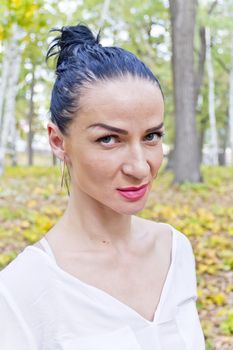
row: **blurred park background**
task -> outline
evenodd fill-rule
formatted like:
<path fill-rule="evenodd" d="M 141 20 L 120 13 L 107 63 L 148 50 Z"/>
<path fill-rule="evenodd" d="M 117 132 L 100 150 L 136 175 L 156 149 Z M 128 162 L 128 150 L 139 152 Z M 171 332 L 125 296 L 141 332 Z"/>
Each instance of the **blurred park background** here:
<path fill-rule="evenodd" d="M 49 29 L 84 22 L 97 33 L 101 27 L 102 44 L 106 46 L 117 45 L 134 52 L 150 67 L 160 81 L 165 97 L 165 111 L 164 164 L 155 183 L 146 208 L 139 215 L 152 220 L 168 222 L 188 236 L 192 244 L 196 259 L 198 291 L 198 309 L 206 340 L 207 350 L 232 350 L 233 346 L 233 156 L 233 0 L 169 0 L 101 0 L 1 0 L 0 7 L 0 238 L 0 268 L 6 266 L 27 244 L 32 244 L 42 237 L 58 219 L 66 206 L 67 196 L 66 191 L 60 189 L 60 169 L 49 148 L 46 127 L 49 116 L 50 93 L 54 79 L 54 62 L 45 63 L 47 47 L 56 34 L 49 33 Z"/>

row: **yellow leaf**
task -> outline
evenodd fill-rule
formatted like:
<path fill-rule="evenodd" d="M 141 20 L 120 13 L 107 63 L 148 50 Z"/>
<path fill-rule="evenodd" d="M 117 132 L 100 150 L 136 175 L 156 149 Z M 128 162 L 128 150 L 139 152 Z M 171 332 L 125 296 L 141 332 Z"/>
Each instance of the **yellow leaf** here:
<path fill-rule="evenodd" d="M 33 200 L 31 200 L 27 202 L 27 206 L 28 208 L 32 208 L 36 206 L 37 205 L 37 201 Z"/>
<path fill-rule="evenodd" d="M 230 285 L 227 285 L 226 289 L 226 293 L 229 293 L 233 291 L 233 284 L 228 284 Z"/>
<path fill-rule="evenodd" d="M 25 221 L 21 221 L 20 226 L 23 228 L 29 228 L 30 227 L 30 223 L 28 221 L 24 220 Z"/>
<path fill-rule="evenodd" d="M 225 304 L 226 300 L 226 298 L 224 294 L 223 293 L 220 293 L 216 294 L 212 294 L 212 295 L 210 294 L 208 298 L 215 304 L 218 306 L 223 306 L 221 305 Z"/>
<path fill-rule="evenodd" d="M 31 5 L 27 10 L 26 12 L 25 10 L 24 17 L 27 19 L 29 19 L 33 17 L 35 13 L 38 8 L 36 5 Z"/>
<path fill-rule="evenodd" d="M 4 30 L 2 26 L 0 26 L 0 40 L 1 42 L 4 38 Z M 2 190 L 1 186 L 0 188 L 0 192 Z"/>

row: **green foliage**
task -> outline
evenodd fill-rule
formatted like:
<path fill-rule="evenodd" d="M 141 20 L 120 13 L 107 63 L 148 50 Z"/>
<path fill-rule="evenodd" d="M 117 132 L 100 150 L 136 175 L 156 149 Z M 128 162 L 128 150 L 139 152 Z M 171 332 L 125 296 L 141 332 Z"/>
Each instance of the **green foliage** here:
<path fill-rule="evenodd" d="M 220 327 L 223 333 L 227 335 L 229 335 L 233 334 L 233 312 L 231 312 L 226 318 L 225 320 L 221 322 Z"/>
<path fill-rule="evenodd" d="M 29 27 L 34 25 L 38 18 L 38 14 L 44 2 L 43 0 L 13 0 L 7 1 L 9 0 L 3 0 L 1 6 L 2 13 L 6 16 L 1 16 L 0 23 L 1 27 L 0 28 L 0 34 L 1 32 L 0 40 L 5 39 L 11 35 L 12 26 L 17 24 L 20 28 L 26 29 Z"/>
<path fill-rule="evenodd" d="M 213 349 L 212 345 L 212 341 L 209 339 L 207 339 L 206 342 L 206 350 L 210 350 Z"/>

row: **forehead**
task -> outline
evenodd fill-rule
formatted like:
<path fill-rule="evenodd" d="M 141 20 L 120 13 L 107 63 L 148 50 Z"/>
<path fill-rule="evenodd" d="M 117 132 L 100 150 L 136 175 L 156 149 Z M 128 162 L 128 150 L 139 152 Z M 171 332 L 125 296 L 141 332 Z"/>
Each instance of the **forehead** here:
<path fill-rule="evenodd" d="M 156 83 L 140 78 L 129 76 L 98 82 L 94 84 L 88 85 L 84 88 L 82 96 L 80 101 L 81 107 L 78 118 L 80 123 L 89 124 L 87 123 L 100 121 L 123 122 L 131 121 L 131 119 L 135 121 L 140 120 L 157 119 L 154 121 L 161 121 L 163 116 L 164 107 L 163 98 L 160 90 Z"/>

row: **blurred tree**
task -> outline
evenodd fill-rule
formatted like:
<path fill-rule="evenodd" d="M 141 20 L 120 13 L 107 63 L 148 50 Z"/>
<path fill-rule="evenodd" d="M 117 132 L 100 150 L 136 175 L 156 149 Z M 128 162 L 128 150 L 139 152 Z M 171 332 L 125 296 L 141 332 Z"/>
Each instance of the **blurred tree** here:
<path fill-rule="evenodd" d="M 35 83 L 35 71 L 34 66 L 33 66 L 31 74 L 30 91 L 29 107 L 28 118 L 28 123 L 29 127 L 28 134 L 28 165 L 33 165 L 33 147 L 32 149 L 33 136 L 34 132 L 33 131 L 33 125 L 34 109 L 34 103 Z"/>
<path fill-rule="evenodd" d="M 20 30 L 16 24 L 12 28 L 12 35 L 10 40 L 6 43 L 5 50 L 5 55 L 3 63 L 4 70 L 6 70 L 2 72 L 2 78 L 1 89 L 2 91 L 0 105 L 0 123 L 1 121 L 0 130 L 0 176 L 3 172 L 4 168 L 4 160 L 6 152 L 7 145 L 10 137 L 11 142 L 15 143 L 16 133 L 15 108 L 16 103 L 17 85 L 20 72 L 21 57 L 22 53 L 22 48 L 19 44 L 19 38 L 18 38 Z"/>
<path fill-rule="evenodd" d="M 230 74 L 229 99 L 229 136 L 231 151 L 231 162 L 233 165 L 233 33 L 232 31 L 231 48 L 231 61 Z"/>
<path fill-rule="evenodd" d="M 178 119 L 173 116 L 171 60 L 171 50 L 169 9 L 167 1 L 161 0 L 131 0 L 114 2 L 109 0 L 104 0 L 66 1 L 55 2 L 55 0 L 3 0 L 1 4 L 4 15 L 0 19 L 0 43 L 2 47 L 0 51 L 0 65 L 2 72 L 0 99 L 0 111 L 5 108 L 6 96 L 6 88 L 4 82 L 7 75 L 7 65 L 9 61 L 6 57 L 7 47 L 12 36 L 12 25 L 16 24 L 23 37 L 18 40 L 18 47 L 21 51 L 21 59 L 20 72 L 17 87 L 16 123 L 12 123 L 11 133 L 6 132 L 8 147 L 13 149 L 17 136 L 14 136 L 14 125 L 16 124 L 21 137 L 28 142 L 28 160 L 32 162 L 32 144 L 39 141 L 38 135 L 45 131 L 45 115 L 48 109 L 51 86 L 54 76 L 54 69 L 50 72 L 44 62 L 47 46 L 47 36 L 49 28 L 85 22 L 97 33 L 102 26 L 102 45 L 119 45 L 136 53 L 138 57 L 145 61 L 159 79 L 163 88 L 165 98 L 166 110 L 165 124 L 166 132 L 164 141 L 172 151 L 175 137 L 175 123 Z M 200 158 L 202 148 L 210 143 L 208 108 L 208 83 L 204 68 L 206 53 L 205 31 L 207 25 L 212 33 L 212 58 L 216 84 L 215 89 L 215 105 L 216 123 L 220 148 L 223 152 L 227 146 L 226 137 L 231 125 L 228 115 L 229 78 L 230 66 L 230 32 L 232 28 L 230 21 L 226 21 L 227 14 L 231 14 L 231 6 L 227 0 L 216 1 L 212 0 L 204 3 L 200 2 L 197 14 L 194 48 L 194 59 L 197 63 L 194 70 L 193 86 L 194 94 L 194 109 L 197 113 L 196 121 L 198 128 L 198 153 Z M 3 114 L 0 113 L 0 125 L 3 126 Z M 185 121 L 190 127 L 189 117 L 185 116 Z M 188 134 L 185 134 L 176 138 L 186 138 Z M 1 92 L 5 97 L 4 103 L 1 97 Z M 33 98 L 30 98 L 33 84 Z M 223 7 L 227 9 L 223 15 Z M 184 62 L 181 68 L 184 72 Z M 188 157 L 193 152 L 192 147 Z M 174 5 L 177 1 L 172 1 Z M 183 52 L 181 47 L 180 54 Z"/>
<path fill-rule="evenodd" d="M 218 140 L 216 124 L 215 107 L 215 86 L 214 73 L 212 60 L 211 47 L 211 33 L 209 28 L 206 28 L 206 59 L 207 63 L 208 81 L 208 92 L 209 90 L 208 99 L 210 127 L 210 164 L 213 165 L 218 165 Z"/>
<path fill-rule="evenodd" d="M 195 95 L 194 50 L 194 33 L 196 13 L 197 2 L 192 0 L 170 0 L 171 21 L 172 29 L 172 63 L 174 86 L 175 115 L 176 117 L 176 130 L 175 145 L 174 162 L 175 182 L 182 182 L 188 181 L 192 182 L 197 182 L 201 180 L 199 167 L 200 161 L 199 157 L 197 136 L 195 114 Z"/>
<path fill-rule="evenodd" d="M 214 88 L 214 110 L 213 108 L 213 104 L 209 104 L 210 99 L 209 98 L 210 93 L 208 77 L 208 68 L 205 77 L 205 82 L 201 92 L 197 106 L 197 116 L 199 136 L 199 141 L 200 151 L 204 146 L 204 160 L 212 164 L 212 153 L 213 147 L 210 145 L 213 144 L 211 134 L 215 133 L 215 140 L 217 137 L 218 149 L 217 160 L 221 165 L 225 165 L 225 159 L 226 149 L 228 145 L 229 125 L 229 117 L 228 108 L 229 104 L 226 97 L 229 96 L 230 50 L 231 34 L 233 27 L 233 25 L 231 17 L 233 12 L 233 4 L 226 0 L 220 1 L 209 1 L 204 4 L 200 2 L 197 20 L 199 27 L 208 27 L 211 32 L 211 54 L 212 72 L 214 72 L 214 80 L 211 84 Z M 215 114 L 216 123 L 216 130 L 211 133 L 210 115 L 209 110 L 212 110 L 212 115 Z"/>
<path fill-rule="evenodd" d="M 0 41 L 2 41 L 3 51 L 2 74 L 1 84 L 0 105 L 0 174 L 3 172 L 5 155 L 7 148 L 16 149 L 15 144 L 17 139 L 15 129 L 16 122 L 15 117 L 16 96 L 18 91 L 18 82 L 20 87 L 20 98 L 27 101 L 28 113 L 25 113 L 25 105 L 23 112 L 20 116 L 16 113 L 20 119 L 25 120 L 25 115 L 28 115 L 27 126 L 24 130 L 28 129 L 28 161 L 31 165 L 33 161 L 32 143 L 35 132 L 35 126 L 39 123 L 35 119 L 36 111 L 34 107 L 34 99 L 36 95 L 34 91 L 38 83 L 41 79 L 41 73 L 44 77 L 45 62 L 45 58 L 47 47 L 47 38 L 48 30 L 60 20 L 62 23 L 67 16 L 58 9 L 56 0 L 3 0 L 2 9 L 4 15 L 0 20 Z M 43 77 L 45 85 L 49 85 L 48 80 L 49 78 L 47 73 L 47 82 Z M 8 92 L 10 81 L 12 86 L 11 93 Z M 21 66 L 17 63 L 21 56 Z M 11 74 L 15 79 L 10 79 Z M 15 73 L 18 66 L 18 74 Z M 15 48 L 13 52 L 12 46 Z"/>
<path fill-rule="evenodd" d="M 37 10 L 43 3 L 39 0 L 35 1 L 15 0 L 8 1 L 4 0 L 2 4 L 2 10 L 4 15 L 0 21 L 1 26 L 2 40 L 4 40 L 5 48 L 2 67 L 3 65 L 1 83 L 2 93 L 0 101 L 0 148 L 0 175 L 3 173 L 4 169 L 5 156 L 8 144 L 11 142 L 12 147 L 15 151 L 16 133 L 16 128 L 15 111 L 17 90 L 17 86 L 20 73 L 21 61 L 22 53 L 25 46 L 24 43 L 24 39 L 26 32 L 33 22 L 33 18 Z"/>

